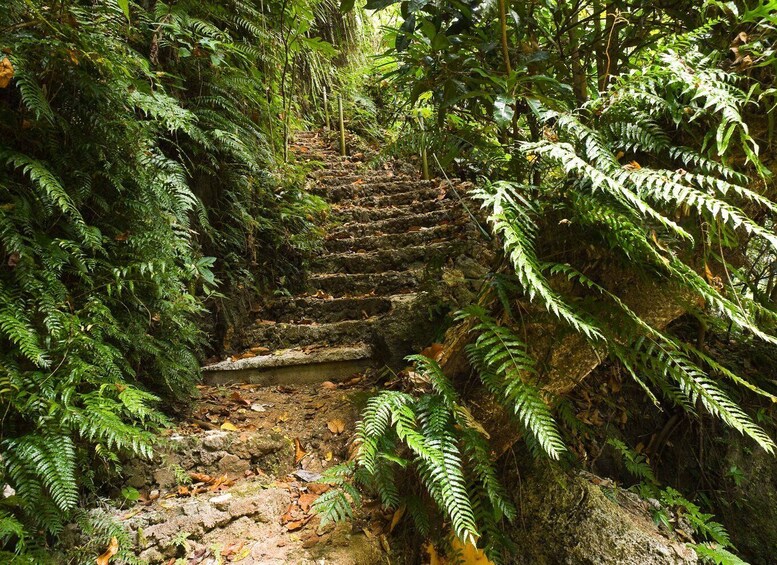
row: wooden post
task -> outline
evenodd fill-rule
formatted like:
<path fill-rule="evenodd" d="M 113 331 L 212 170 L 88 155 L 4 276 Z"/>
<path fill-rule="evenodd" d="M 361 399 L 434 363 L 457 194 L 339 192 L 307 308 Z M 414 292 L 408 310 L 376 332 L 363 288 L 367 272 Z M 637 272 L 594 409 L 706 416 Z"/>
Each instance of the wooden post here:
<path fill-rule="evenodd" d="M 423 180 L 429 180 L 430 178 L 426 143 L 425 128 L 424 124 L 423 117 L 420 117 L 419 119 L 421 135 L 421 147 L 422 169 L 422 176 Z"/>
<path fill-rule="evenodd" d="M 340 130 L 340 153 L 344 158 L 347 154 L 346 149 L 346 145 L 344 123 L 344 118 L 342 96 L 338 95 L 339 126 Z"/>
<path fill-rule="evenodd" d="M 323 89 L 323 101 L 325 117 L 325 126 L 327 130 L 330 130 L 330 118 L 328 100 L 328 95 L 326 85 Z"/>

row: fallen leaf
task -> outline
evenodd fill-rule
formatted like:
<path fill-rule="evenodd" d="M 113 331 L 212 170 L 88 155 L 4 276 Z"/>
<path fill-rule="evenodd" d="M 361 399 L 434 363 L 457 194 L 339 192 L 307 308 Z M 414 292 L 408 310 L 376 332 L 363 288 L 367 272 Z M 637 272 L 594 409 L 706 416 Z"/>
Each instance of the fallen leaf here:
<path fill-rule="evenodd" d="M 311 483 L 307 485 L 308 492 L 318 495 L 322 494 L 330 489 L 329 485 L 321 483 Z"/>
<path fill-rule="evenodd" d="M 455 536 L 451 544 L 454 554 L 458 555 L 461 559 L 460 563 L 464 565 L 493 565 L 493 562 L 486 557 L 484 551 L 475 547 L 475 546 L 470 543 L 464 544 L 457 538 Z"/>
<path fill-rule="evenodd" d="M 238 431 L 238 428 L 228 421 L 226 421 L 221 425 L 221 429 L 225 431 L 230 431 L 234 432 Z"/>
<path fill-rule="evenodd" d="M 338 435 L 344 432 L 345 428 L 345 423 L 340 419 L 334 419 L 327 422 L 327 427 L 333 434 Z"/>
<path fill-rule="evenodd" d="M 328 451 L 325 456 L 325 460 L 327 461 L 331 461 L 333 458 L 333 453 L 332 451 Z"/>
<path fill-rule="evenodd" d="M 14 76 L 14 69 L 12 64 L 10 60 L 5 56 L 0 62 L 0 88 L 5 88 L 9 85 L 11 80 Z"/>
<path fill-rule="evenodd" d="M 312 505 L 318 497 L 318 495 L 311 493 L 303 494 L 299 496 L 298 503 L 299 507 L 305 512 L 307 513 L 310 509 Z"/>
<path fill-rule="evenodd" d="M 184 485 L 179 485 L 178 488 L 177 492 L 178 496 L 187 496 L 191 493 L 188 487 Z"/>
<path fill-rule="evenodd" d="M 330 390 L 338 388 L 336 384 L 330 381 L 326 381 L 321 384 L 322 388 Z"/>
<path fill-rule="evenodd" d="M 107 565 L 114 556 L 118 553 L 119 545 L 117 537 L 112 537 L 108 546 L 105 552 L 98 557 L 96 561 L 97 565 Z"/>
<path fill-rule="evenodd" d="M 421 351 L 421 355 L 436 361 L 440 360 L 444 352 L 444 348 L 443 344 L 439 343 L 433 343 L 433 344 Z"/>
<path fill-rule="evenodd" d="M 230 542 L 221 552 L 221 557 L 230 557 L 238 553 L 242 549 L 245 544 L 244 540 L 236 542 Z"/>
<path fill-rule="evenodd" d="M 300 438 L 295 438 L 295 464 L 297 464 L 304 458 L 307 453 L 303 448 L 299 439 Z"/>
<path fill-rule="evenodd" d="M 251 403 L 242 397 L 242 396 L 238 391 L 234 391 L 230 396 L 231 400 L 247 406 L 249 406 Z"/>
<path fill-rule="evenodd" d="M 289 420 L 289 415 L 288 413 L 284 413 L 284 414 L 277 416 L 276 421 L 280 423 L 281 423 L 285 422 Z"/>
<path fill-rule="evenodd" d="M 287 531 L 296 531 L 300 529 L 305 525 L 305 521 L 303 520 L 295 520 L 297 521 L 292 521 L 287 523 L 286 525 Z"/>
<path fill-rule="evenodd" d="M 389 533 L 392 533 L 396 526 L 403 516 L 406 510 L 406 506 L 402 505 L 393 514 L 389 529 Z"/>
<path fill-rule="evenodd" d="M 206 474 L 194 472 L 189 472 L 189 477 L 195 482 L 200 482 L 208 484 L 214 481 L 214 478 L 211 476 Z"/>

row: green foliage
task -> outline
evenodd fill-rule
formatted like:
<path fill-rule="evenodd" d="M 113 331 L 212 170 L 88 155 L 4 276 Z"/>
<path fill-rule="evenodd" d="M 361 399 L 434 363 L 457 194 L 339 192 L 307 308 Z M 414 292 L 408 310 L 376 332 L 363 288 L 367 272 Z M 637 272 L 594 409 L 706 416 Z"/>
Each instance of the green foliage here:
<path fill-rule="evenodd" d="M 387 32 L 386 75 L 404 115 L 424 121 L 424 133 L 409 118 L 399 129 L 393 151 L 410 156 L 424 143 L 448 174 L 480 179 L 470 195 L 482 204 L 483 214 L 502 247 L 504 261 L 482 308 L 468 308 L 460 319 L 476 327 L 467 354 L 484 386 L 517 418 L 530 444 L 555 459 L 565 451 L 542 387 L 555 388 L 542 377 L 541 348 L 516 337 L 541 325 L 554 335 L 578 334 L 593 350 L 614 360 L 639 384 L 653 404 L 674 403 L 693 414 L 702 409 L 774 453 L 775 443 L 737 401 L 739 388 L 775 400 L 773 384 L 753 374 L 738 374 L 703 346 L 685 343 L 664 326 L 676 316 L 653 316 L 662 309 L 645 302 L 662 301 L 686 312 L 704 327 L 723 329 L 741 340 L 773 344 L 777 339 L 777 245 L 773 175 L 760 150 L 773 142 L 776 105 L 773 3 L 724 2 L 656 4 L 622 1 L 614 14 L 600 3 L 585 1 L 511 4 L 505 21 L 495 2 L 370 2 L 378 10 L 392 5 L 398 24 Z M 655 482 L 647 462 L 636 456 L 628 464 L 648 482 Z M 704 529 L 702 516 L 696 528 L 724 553 L 723 543 Z M 654 289 L 641 297 L 623 291 L 634 288 Z"/>
<path fill-rule="evenodd" d="M 419 376 L 427 382 L 431 391 L 417 394 L 389 390 L 381 392 L 369 400 L 357 429 L 358 453 L 354 462 L 330 470 L 323 480 L 336 487 L 320 497 L 314 506 L 324 520 L 342 520 L 351 516 L 351 501 L 358 503 L 358 494 L 349 480 L 375 493 L 386 508 L 395 509 L 405 506 L 421 531 L 429 531 L 431 505 L 419 501 L 419 497 L 429 497 L 434 505 L 450 523 L 453 531 L 461 541 L 477 544 L 484 535 L 496 532 L 498 523 L 503 519 L 512 520 L 515 516 L 515 509 L 497 477 L 484 431 L 460 400 L 452 384 L 435 361 L 420 355 L 407 358 L 414 363 Z M 498 559 L 501 548 L 499 536 L 489 535 L 485 537 L 486 551 L 492 559 Z M 425 492 L 409 493 L 399 490 L 410 473 L 419 480 Z"/>
<path fill-rule="evenodd" d="M 524 428 L 536 441 L 547 455 L 553 459 L 559 459 L 566 449 L 550 409 L 537 387 L 531 384 L 531 380 L 536 374 L 533 360 L 528 353 L 527 346 L 506 326 L 500 325 L 481 307 L 471 306 L 461 312 L 457 318 L 461 320 L 472 318 L 476 320 L 470 331 L 477 335 L 475 341 L 466 347 L 469 360 L 477 372 L 484 385 L 517 419 Z"/>
<path fill-rule="evenodd" d="M 0 11 L 0 50 L 13 68 L 12 81 L 0 91 L 0 355 L 0 402 L 4 415 L 1 439 L 0 485 L 9 484 L 17 494 L 1 501 L 0 548 L 20 552 L 47 548 L 81 499 L 120 467 L 121 456 L 151 457 L 156 430 L 167 423 L 158 404 L 189 394 L 198 374 L 197 352 L 206 342 L 200 324 L 208 306 L 227 316 L 217 290 L 275 285 L 300 268 L 302 251 L 315 245 L 320 200 L 302 193 L 297 172 L 289 167 L 283 181 L 272 175 L 283 130 L 274 124 L 279 114 L 292 110 L 292 89 L 281 93 L 283 45 L 291 21 L 302 21 L 320 2 L 265 3 L 217 2 L 11 1 Z M 313 38 L 309 25 L 293 57 L 332 48 Z"/>

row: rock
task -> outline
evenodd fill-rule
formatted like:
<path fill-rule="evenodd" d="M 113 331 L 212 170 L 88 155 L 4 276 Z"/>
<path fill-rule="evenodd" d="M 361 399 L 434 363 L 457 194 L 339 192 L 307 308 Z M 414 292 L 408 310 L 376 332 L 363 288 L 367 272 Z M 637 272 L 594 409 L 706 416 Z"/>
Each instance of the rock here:
<path fill-rule="evenodd" d="M 314 482 L 320 479 L 323 476 L 319 473 L 313 472 L 305 470 L 298 470 L 294 471 L 293 475 L 298 478 L 306 482 Z"/>
<path fill-rule="evenodd" d="M 227 474 L 231 476 L 242 476 L 250 467 L 250 462 L 239 457 L 231 453 L 227 453 L 219 460 L 217 467 L 220 474 Z"/>
<path fill-rule="evenodd" d="M 176 479 L 175 475 L 171 469 L 167 467 L 160 467 L 153 471 L 153 483 L 162 489 L 166 489 L 176 485 Z"/>
<path fill-rule="evenodd" d="M 200 538 L 203 534 L 203 529 L 200 520 L 195 516 L 177 515 L 168 520 L 149 527 L 143 531 L 148 540 L 154 542 L 158 545 L 163 545 L 180 533 L 184 532 L 188 533 L 190 538 L 195 540 Z"/>
<path fill-rule="evenodd" d="M 518 547 L 516 565 L 559 565 L 563 564 L 618 565 L 674 565 L 699 563 L 695 552 L 681 543 L 674 541 L 658 529 L 647 512 L 635 510 L 643 505 L 630 504 L 628 509 L 613 502 L 606 496 L 602 487 L 598 486 L 578 475 L 569 475 L 552 465 L 538 461 L 520 472 L 521 480 L 513 482 L 521 487 L 512 494 L 519 512 L 512 538 Z"/>
<path fill-rule="evenodd" d="M 201 445 L 205 448 L 211 451 L 223 451 L 229 448 L 231 441 L 231 437 L 229 433 L 218 430 L 209 430 L 203 433 L 201 441 Z"/>
<path fill-rule="evenodd" d="M 222 495 L 216 496 L 210 499 L 209 502 L 213 505 L 220 510 L 226 511 L 230 501 L 233 497 L 231 493 L 227 493 Z"/>
<path fill-rule="evenodd" d="M 228 506 L 227 511 L 232 518 L 240 518 L 244 516 L 248 516 L 252 517 L 259 522 L 268 522 L 276 520 L 282 513 L 284 508 L 288 505 L 289 495 L 285 490 L 277 489 L 269 489 L 261 491 L 257 494 L 245 496 L 241 495 L 235 497 L 230 502 Z"/>

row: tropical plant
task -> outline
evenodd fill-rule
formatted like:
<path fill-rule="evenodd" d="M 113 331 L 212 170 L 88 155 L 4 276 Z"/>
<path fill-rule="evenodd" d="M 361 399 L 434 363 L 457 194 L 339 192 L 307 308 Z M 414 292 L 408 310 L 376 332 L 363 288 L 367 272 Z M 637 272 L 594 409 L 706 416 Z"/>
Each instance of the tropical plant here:
<path fill-rule="evenodd" d="M 703 409 L 773 453 L 776 445 L 737 401 L 737 387 L 776 401 L 773 385 L 753 375 L 739 375 L 704 347 L 707 328 L 733 332 L 741 339 L 773 344 L 777 338 L 774 266 L 777 255 L 771 170 L 759 153 L 772 134 L 755 116 L 773 113 L 773 72 L 754 72 L 741 62 L 731 63 L 731 36 L 736 37 L 738 57 L 751 50 L 769 68 L 774 35 L 765 4 L 755 8 L 739 3 L 676 4 L 671 7 L 624 2 L 615 5 L 584 1 L 511 5 L 501 2 L 367 2 L 367 8 L 383 9 L 396 4 L 400 24 L 387 35 L 394 64 L 385 78 L 396 85 L 397 101 L 426 120 L 430 148 L 442 166 L 479 179 L 470 196 L 478 201 L 503 251 L 502 270 L 512 276 L 510 287 L 497 288 L 465 313 L 474 335 L 466 351 L 481 385 L 522 423 L 523 434 L 538 451 L 557 459 L 565 450 L 552 413 L 561 400 L 551 395 L 568 390 L 548 382 L 540 348 L 527 337 L 527 320 L 558 336 L 577 335 L 576 346 L 613 359 L 639 384 L 653 404 L 674 403 L 693 414 Z M 684 311 L 700 327 L 696 344 L 683 340 L 665 326 Z M 475 536 L 453 516 L 468 509 L 472 499 L 461 498 L 460 508 L 445 509 L 457 535 Z M 636 282 L 657 290 L 660 298 L 623 292 Z M 656 299 L 678 312 L 669 317 L 650 316 Z M 401 134 L 398 151 L 417 152 L 417 139 Z M 379 396 L 391 423 L 392 399 Z M 743 28 L 758 31 L 757 42 L 738 32 Z M 430 493 L 441 486 L 421 481 Z"/>
<path fill-rule="evenodd" d="M 273 286 L 300 269 L 304 251 L 316 245 L 315 215 L 323 209 L 321 201 L 302 192 L 299 174 L 289 166 L 283 182 L 273 174 L 284 143 L 277 116 L 295 110 L 294 89 L 280 90 L 294 78 L 281 72 L 278 60 L 290 23 L 319 6 L 320 2 L 132 2 L 111 0 L 50 2 L 40 0 L 5 2 L 0 16 L 0 251 L 4 264 L 0 274 L 0 401 L 4 413 L 0 435 L 0 485 L 6 486 L 0 512 L 0 550 L 34 552 L 55 539 L 83 495 L 101 488 L 124 456 L 151 457 L 156 430 L 167 423 L 158 402 L 188 396 L 198 376 L 199 356 L 207 337 L 200 329 L 208 306 L 227 319 L 231 308 L 219 291 Z M 309 27 L 293 56 L 330 49 Z"/>

